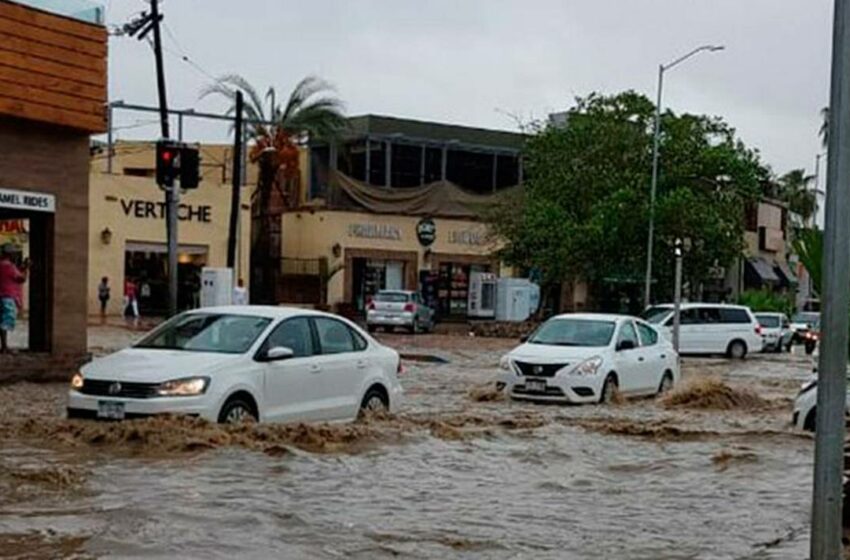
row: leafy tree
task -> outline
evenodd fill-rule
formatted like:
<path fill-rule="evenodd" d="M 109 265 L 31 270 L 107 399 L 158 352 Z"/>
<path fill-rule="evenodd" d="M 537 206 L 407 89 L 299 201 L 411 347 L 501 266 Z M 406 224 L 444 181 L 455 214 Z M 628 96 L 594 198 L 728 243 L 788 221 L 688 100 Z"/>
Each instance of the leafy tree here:
<path fill-rule="evenodd" d="M 280 227 L 281 214 L 287 202 L 286 192 L 293 192 L 301 177 L 298 146 L 312 139 L 331 140 L 339 135 L 347 125 L 342 102 L 332 94 L 333 88 L 321 79 L 312 76 L 302 79 L 291 92 L 284 106 L 279 104 L 275 89 L 270 86 L 264 97 L 242 76 L 231 74 L 222 77 L 202 91 L 201 97 L 212 95 L 222 96 L 232 102 L 227 114 L 234 114 L 236 91 L 241 90 L 245 98 L 244 108 L 249 139 L 253 142 L 248 153 L 250 161 L 259 166 L 258 183 L 252 202 L 252 233 L 251 256 L 252 300 L 258 303 L 274 303 L 281 250 Z"/>
<path fill-rule="evenodd" d="M 612 285 L 627 286 L 634 302 L 639 301 L 645 271 L 654 104 L 642 95 L 630 91 L 611 96 L 595 94 L 577 100 L 564 126 L 537 124 L 526 146 L 527 179 L 524 191 L 498 205 L 489 215 L 490 231 L 504 239 L 503 257 L 511 264 L 541 271 L 545 284 L 584 279 L 596 290 Z M 668 300 L 672 295 L 673 247 L 676 237 L 691 240 L 685 263 L 685 278 L 696 288 L 714 267 L 731 265 L 743 249 L 743 210 L 745 203 L 756 199 L 769 172 L 759 162 L 758 154 L 736 139 L 734 130 L 718 118 L 675 114 L 667 110 L 662 117 L 654 260 L 655 298 Z"/>
<path fill-rule="evenodd" d="M 794 252 L 798 255 L 801 262 L 811 278 L 813 288 L 816 294 L 821 294 L 822 282 L 823 251 L 824 245 L 823 232 L 817 229 L 804 229 L 797 232 L 793 245 Z"/>
<path fill-rule="evenodd" d="M 807 223 L 809 219 L 813 216 L 816 210 L 817 201 L 815 192 L 809 189 L 809 185 L 814 181 L 814 176 L 806 175 L 804 169 L 797 169 L 789 172 L 778 179 L 778 198 L 788 204 L 790 210 L 801 217 L 803 223 Z"/>

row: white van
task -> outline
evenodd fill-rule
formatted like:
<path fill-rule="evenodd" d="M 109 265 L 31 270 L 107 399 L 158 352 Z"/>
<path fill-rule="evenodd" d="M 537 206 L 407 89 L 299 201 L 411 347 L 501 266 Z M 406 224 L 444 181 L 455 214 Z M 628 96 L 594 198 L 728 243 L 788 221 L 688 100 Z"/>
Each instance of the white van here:
<path fill-rule="evenodd" d="M 722 304 L 685 303 L 681 305 L 679 350 L 681 354 L 723 354 L 736 359 L 742 359 L 750 352 L 762 352 L 764 343 L 761 332 L 762 328 L 749 308 L 742 306 Z M 643 315 L 644 319 L 657 326 L 659 330 L 672 339 L 673 313 L 673 304 L 666 304 L 650 307 Z"/>

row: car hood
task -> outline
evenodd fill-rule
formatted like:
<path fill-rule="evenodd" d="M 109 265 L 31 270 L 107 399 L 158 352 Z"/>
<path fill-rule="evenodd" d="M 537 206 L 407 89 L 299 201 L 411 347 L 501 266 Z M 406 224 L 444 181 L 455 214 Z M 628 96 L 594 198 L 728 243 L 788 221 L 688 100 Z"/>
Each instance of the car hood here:
<path fill-rule="evenodd" d="M 83 377 L 104 380 L 113 380 L 131 382 L 161 382 L 173 379 L 198 375 L 208 375 L 239 360 L 240 355 L 217 353 L 170 350 L 140 349 L 129 348 L 93 361 L 82 368 Z"/>
<path fill-rule="evenodd" d="M 543 364 L 552 363 L 565 363 L 572 364 L 580 362 L 595 356 L 601 355 L 607 352 L 607 347 L 550 346 L 552 345 L 531 344 L 525 343 L 511 351 L 509 355 L 511 359 Z"/>

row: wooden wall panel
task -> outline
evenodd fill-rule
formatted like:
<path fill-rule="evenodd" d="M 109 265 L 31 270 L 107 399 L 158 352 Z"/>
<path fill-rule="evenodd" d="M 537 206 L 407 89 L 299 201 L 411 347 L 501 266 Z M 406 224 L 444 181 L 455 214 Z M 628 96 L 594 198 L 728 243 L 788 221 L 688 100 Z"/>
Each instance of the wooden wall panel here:
<path fill-rule="evenodd" d="M 106 28 L 30 8 L 7 0 L 0 0 L 0 114 L 44 122 L 94 133 L 106 131 L 107 71 L 107 36 Z"/>

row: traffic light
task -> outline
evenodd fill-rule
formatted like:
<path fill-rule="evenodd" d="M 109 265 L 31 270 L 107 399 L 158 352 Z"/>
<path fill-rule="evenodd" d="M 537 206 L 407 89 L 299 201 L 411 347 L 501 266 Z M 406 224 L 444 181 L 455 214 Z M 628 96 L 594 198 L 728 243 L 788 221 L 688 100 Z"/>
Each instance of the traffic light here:
<path fill-rule="evenodd" d="M 198 148 L 185 145 L 181 147 L 180 158 L 180 188 L 186 190 L 197 189 L 199 181 L 199 165 L 200 165 Z"/>
<path fill-rule="evenodd" d="M 170 187 L 174 185 L 174 180 L 178 177 L 180 170 L 181 149 L 179 143 L 166 140 L 159 140 L 156 146 L 156 181 L 159 186 Z"/>

